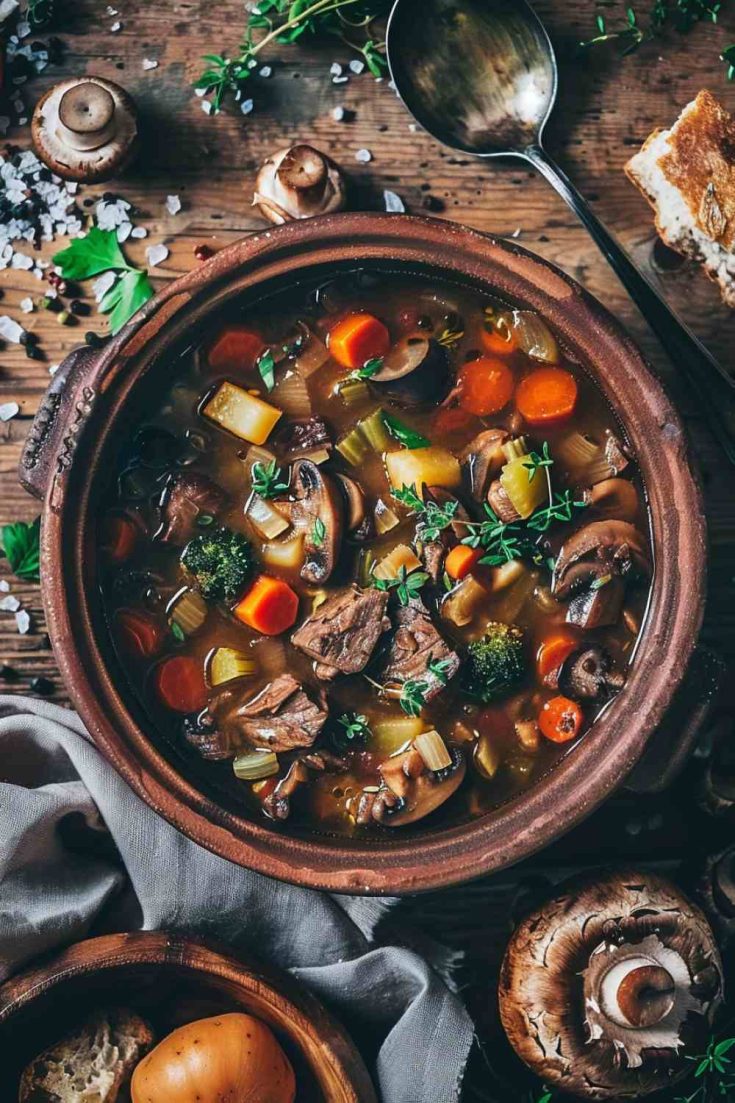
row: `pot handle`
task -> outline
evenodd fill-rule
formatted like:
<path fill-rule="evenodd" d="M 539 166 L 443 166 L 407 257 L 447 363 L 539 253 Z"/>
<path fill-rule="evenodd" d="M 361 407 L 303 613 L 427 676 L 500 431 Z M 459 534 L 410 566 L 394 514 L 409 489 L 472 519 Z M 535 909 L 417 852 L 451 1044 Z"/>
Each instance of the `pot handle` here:
<path fill-rule="evenodd" d="M 675 695 L 667 714 L 653 735 L 643 756 L 629 775 L 625 784 L 626 790 L 639 794 L 661 792 L 673 782 L 685 765 L 694 747 L 697 737 L 710 714 L 717 697 L 725 671 L 725 665 L 718 655 L 707 649 L 698 647 L 695 651 L 686 674 Z"/>
<path fill-rule="evenodd" d="M 38 409 L 26 439 L 19 463 L 19 479 L 23 487 L 36 498 L 44 500 L 53 477 L 68 465 L 80 430 L 90 411 L 95 394 L 91 386 L 84 384 L 91 376 L 102 351 L 85 345 L 72 350 L 56 371 Z"/>

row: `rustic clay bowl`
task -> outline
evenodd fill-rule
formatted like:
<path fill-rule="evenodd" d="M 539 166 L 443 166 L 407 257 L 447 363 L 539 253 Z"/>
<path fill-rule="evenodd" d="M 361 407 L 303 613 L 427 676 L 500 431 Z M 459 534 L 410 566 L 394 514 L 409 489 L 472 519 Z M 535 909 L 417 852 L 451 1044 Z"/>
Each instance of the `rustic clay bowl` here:
<path fill-rule="evenodd" d="M 513 243 L 501 242 L 446 221 L 362 213 L 331 216 L 264 231 L 218 253 L 212 260 L 166 288 L 101 352 L 84 351 L 68 360 L 57 373 L 37 417 L 21 463 L 21 480 L 44 502 L 42 533 L 43 594 L 51 639 L 70 695 L 99 748 L 145 802 L 191 837 L 226 858 L 275 877 L 314 887 L 354 893 L 406 893 L 454 883 L 506 866 L 543 847 L 585 817 L 624 780 L 650 743 L 663 744 L 647 775 L 654 785 L 665 777 L 664 768 L 681 759 L 692 733 L 673 748 L 655 732 L 670 708 L 691 659 L 702 618 L 706 571 L 703 508 L 682 425 L 664 390 L 618 323 L 571 278 Z M 426 273 L 488 290 L 513 304 L 539 311 L 603 390 L 635 450 L 649 499 L 655 564 L 649 612 L 627 685 L 577 748 L 525 793 L 472 822 L 418 826 L 366 841 L 329 837 L 251 819 L 213 788 L 207 763 L 186 760 L 156 743 L 148 720 L 131 693 L 111 645 L 99 595 L 94 548 L 96 512 L 131 405 L 159 372 L 171 371 L 168 351 L 235 297 L 257 298 L 277 286 L 365 265 Z"/>
<path fill-rule="evenodd" d="M 248 1012 L 270 1025 L 294 1066 L 301 1103 L 378 1103 L 363 1061 L 348 1036 L 317 1000 L 291 978 L 208 945 L 173 934 L 144 932 L 100 937 L 79 943 L 0 986 L 0 1051 L 3 1055 L 3 1099 L 17 1099 L 18 1081 L 25 1064 L 93 1012 L 114 1005 L 130 1007 L 152 1023 L 158 1040 L 182 1024 L 201 1018 L 233 1011 Z"/>

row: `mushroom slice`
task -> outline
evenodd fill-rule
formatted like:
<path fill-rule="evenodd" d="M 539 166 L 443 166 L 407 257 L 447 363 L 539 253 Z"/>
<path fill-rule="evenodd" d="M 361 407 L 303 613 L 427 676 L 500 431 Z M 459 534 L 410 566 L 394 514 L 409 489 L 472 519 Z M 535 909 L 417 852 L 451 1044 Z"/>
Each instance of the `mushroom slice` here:
<path fill-rule="evenodd" d="M 497 478 L 506 459 L 501 447 L 510 437 L 509 431 L 502 428 L 492 428 L 481 431 L 466 447 L 461 456 L 464 476 L 472 498 L 480 504 L 485 501 L 491 481 Z"/>
<path fill-rule="evenodd" d="M 610 478 L 597 483 L 583 492 L 582 500 L 594 511 L 595 515 L 601 518 L 609 518 L 632 522 L 636 517 L 638 510 L 638 494 L 632 483 L 625 479 L 619 478 Z"/>
<path fill-rule="evenodd" d="M 340 490 L 329 474 L 325 473 L 311 460 L 302 459 L 294 462 L 290 489 L 294 497 L 288 501 L 272 500 L 277 509 L 286 515 L 297 532 L 303 534 L 305 559 L 300 574 L 305 581 L 318 585 L 325 583 L 331 575 L 338 559 L 343 531 L 343 500 Z"/>
<path fill-rule="evenodd" d="M 519 1057 L 550 1086 L 586 1099 L 605 1100 L 637 1099 L 664 1087 L 668 1093 L 690 1066 L 682 1051 L 682 1030 L 686 1026 L 687 1047 L 698 1045 L 722 1000 L 723 968 L 713 933 L 704 916 L 674 884 L 653 873 L 624 868 L 613 872 L 575 879 L 560 887 L 555 897 L 526 917 L 513 935 L 502 966 L 499 993 L 501 1019 L 507 1035 Z"/>
<path fill-rule="evenodd" d="M 268 220 L 277 225 L 292 221 L 341 210 L 345 206 L 346 198 L 344 180 L 340 169 L 328 156 L 306 144 L 298 144 L 289 148 L 280 150 L 264 162 L 257 176 L 254 202 Z"/>
<path fill-rule="evenodd" d="M 411 335 L 398 341 L 386 355 L 379 371 L 370 378 L 369 383 L 380 394 L 405 407 L 435 406 L 445 398 L 451 386 L 451 376 L 447 351 L 435 339 L 422 335 Z"/>
<path fill-rule="evenodd" d="M 632 572 L 649 578 L 651 571 L 651 562 L 644 538 L 637 528 L 628 522 L 616 520 L 604 520 L 590 523 L 576 532 L 564 542 L 555 565 L 551 591 L 557 599 L 564 600 L 574 592 L 600 583 L 604 577 L 629 576 Z"/>
<path fill-rule="evenodd" d="M 343 492 L 346 508 L 346 530 L 351 538 L 362 541 L 370 538 L 372 531 L 372 518 L 368 515 L 364 493 L 358 482 L 338 472 L 337 477 Z"/>
<path fill-rule="evenodd" d="M 585 700 L 600 701 L 622 688 L 625 680 L 623 675 L 612 669 L 610 655 L 599 645 L 592 645 L 574 652 L 564 663 L 559 674 L 559 688 L 567 695 L 576 700 Z"/>
<path fill-rule="evenodd" d="M 383 784 L 378 790 L 364 790 L 357 801 L 355 817 L 357 823 L 362 824 L 377 822 L 390 827 L 404 826 L 422 819 L 438 808 L 457 790 L 465 775 L 466 761 L 462 751 L 456 747 L 448 748 L 452 763 L 442 770 L 434 771 L 428 769 L 422 756 L 412 743 L 410 748 L 385 760 L 379 768 Z"/>
<path fill-rule="evenodd" d="M 511 523 L 520 520 L 521 516 L 513 504 L 505 489 L 498 478 L 491 483 L 487 493 L 487 502 L 501 522 L 506 523 Z"/>
<path fill-rule="evenodd" d="M 609 575 L 601 578 L 589 589 L 574 595 L 569 602 L 566 617 L 567 623 L 590 629 L 614 624 L 619 620 L 625 594 L 625 585 L 622 578 Z"/>

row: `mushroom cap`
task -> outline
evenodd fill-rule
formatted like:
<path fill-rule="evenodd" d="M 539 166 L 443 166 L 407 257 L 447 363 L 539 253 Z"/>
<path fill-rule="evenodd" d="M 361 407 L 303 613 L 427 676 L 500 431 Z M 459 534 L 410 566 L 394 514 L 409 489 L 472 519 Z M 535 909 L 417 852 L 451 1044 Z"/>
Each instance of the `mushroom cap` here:
<path fill-rule="evenodd" d="M 253 202 L 270 222 L 280 225 L 290 221 L 338 211 L 344 208 L 346 201 L 345 183 L 341 170 L 333 160 L 313 147 L 305 144 L 297 144 L 278 151 L 265 161 L 258 172 Z"/>
<path fill-rule="evenodd" d="M 677 1048 L 706 1027 L 722 998 L 722 964 L 714 936 L 704 915 L 670 882 L 652 873 L 624 869 L 566 882 L 560 894 L 525 919 L 513 935 L 504 957 L 499 988 L 500 1015 L 508 1038 L 521 1059 L 548 1084 L 590 1100 L 636 1098 L 669 1086 L 684 1075 L 689 1067 Z"/>
<path fill-rule="evenodd" d="M 32 118 L 32 137 L 37 154 L 52 171 L 66 179 L 82 182 L 93 182 L 107 179 L 119 172 L 127 164 L 134 152 L 137 136 L 137 112 L 133 100 L 125 90 L 113 82 L 94 76 L 70 78 L 54 86 L 38 102 Z"/>

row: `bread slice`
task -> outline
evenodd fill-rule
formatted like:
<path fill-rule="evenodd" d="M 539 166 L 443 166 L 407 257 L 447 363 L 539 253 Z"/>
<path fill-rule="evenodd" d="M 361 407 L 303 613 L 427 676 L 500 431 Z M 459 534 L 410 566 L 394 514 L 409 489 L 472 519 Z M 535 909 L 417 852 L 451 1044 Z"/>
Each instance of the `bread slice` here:
<path fill-rule="evenodd" d="M 126 1087 L 138 1062 L 153 1045 L 154 1037 L 148 1024 L 134 1013 L 124 1009 L 113 1009 L 94 1015 L 75 1031 L 48 1048 L 30 1063 L 22 1074 L 18 1099 L 22 1103 L 122 1103 L 121 1093 Z"/>
<path fill-rule="evenodd" d="M 655 130 L 625 168 L 627 175 L 654 207 L 659 235 L 670 247 L 701 264 L 710 277 L 719 283 L 723 298 L 728 305 L 735 307 L 735 119 L 704 89 L 685 107 L 671 130 Z"/>

